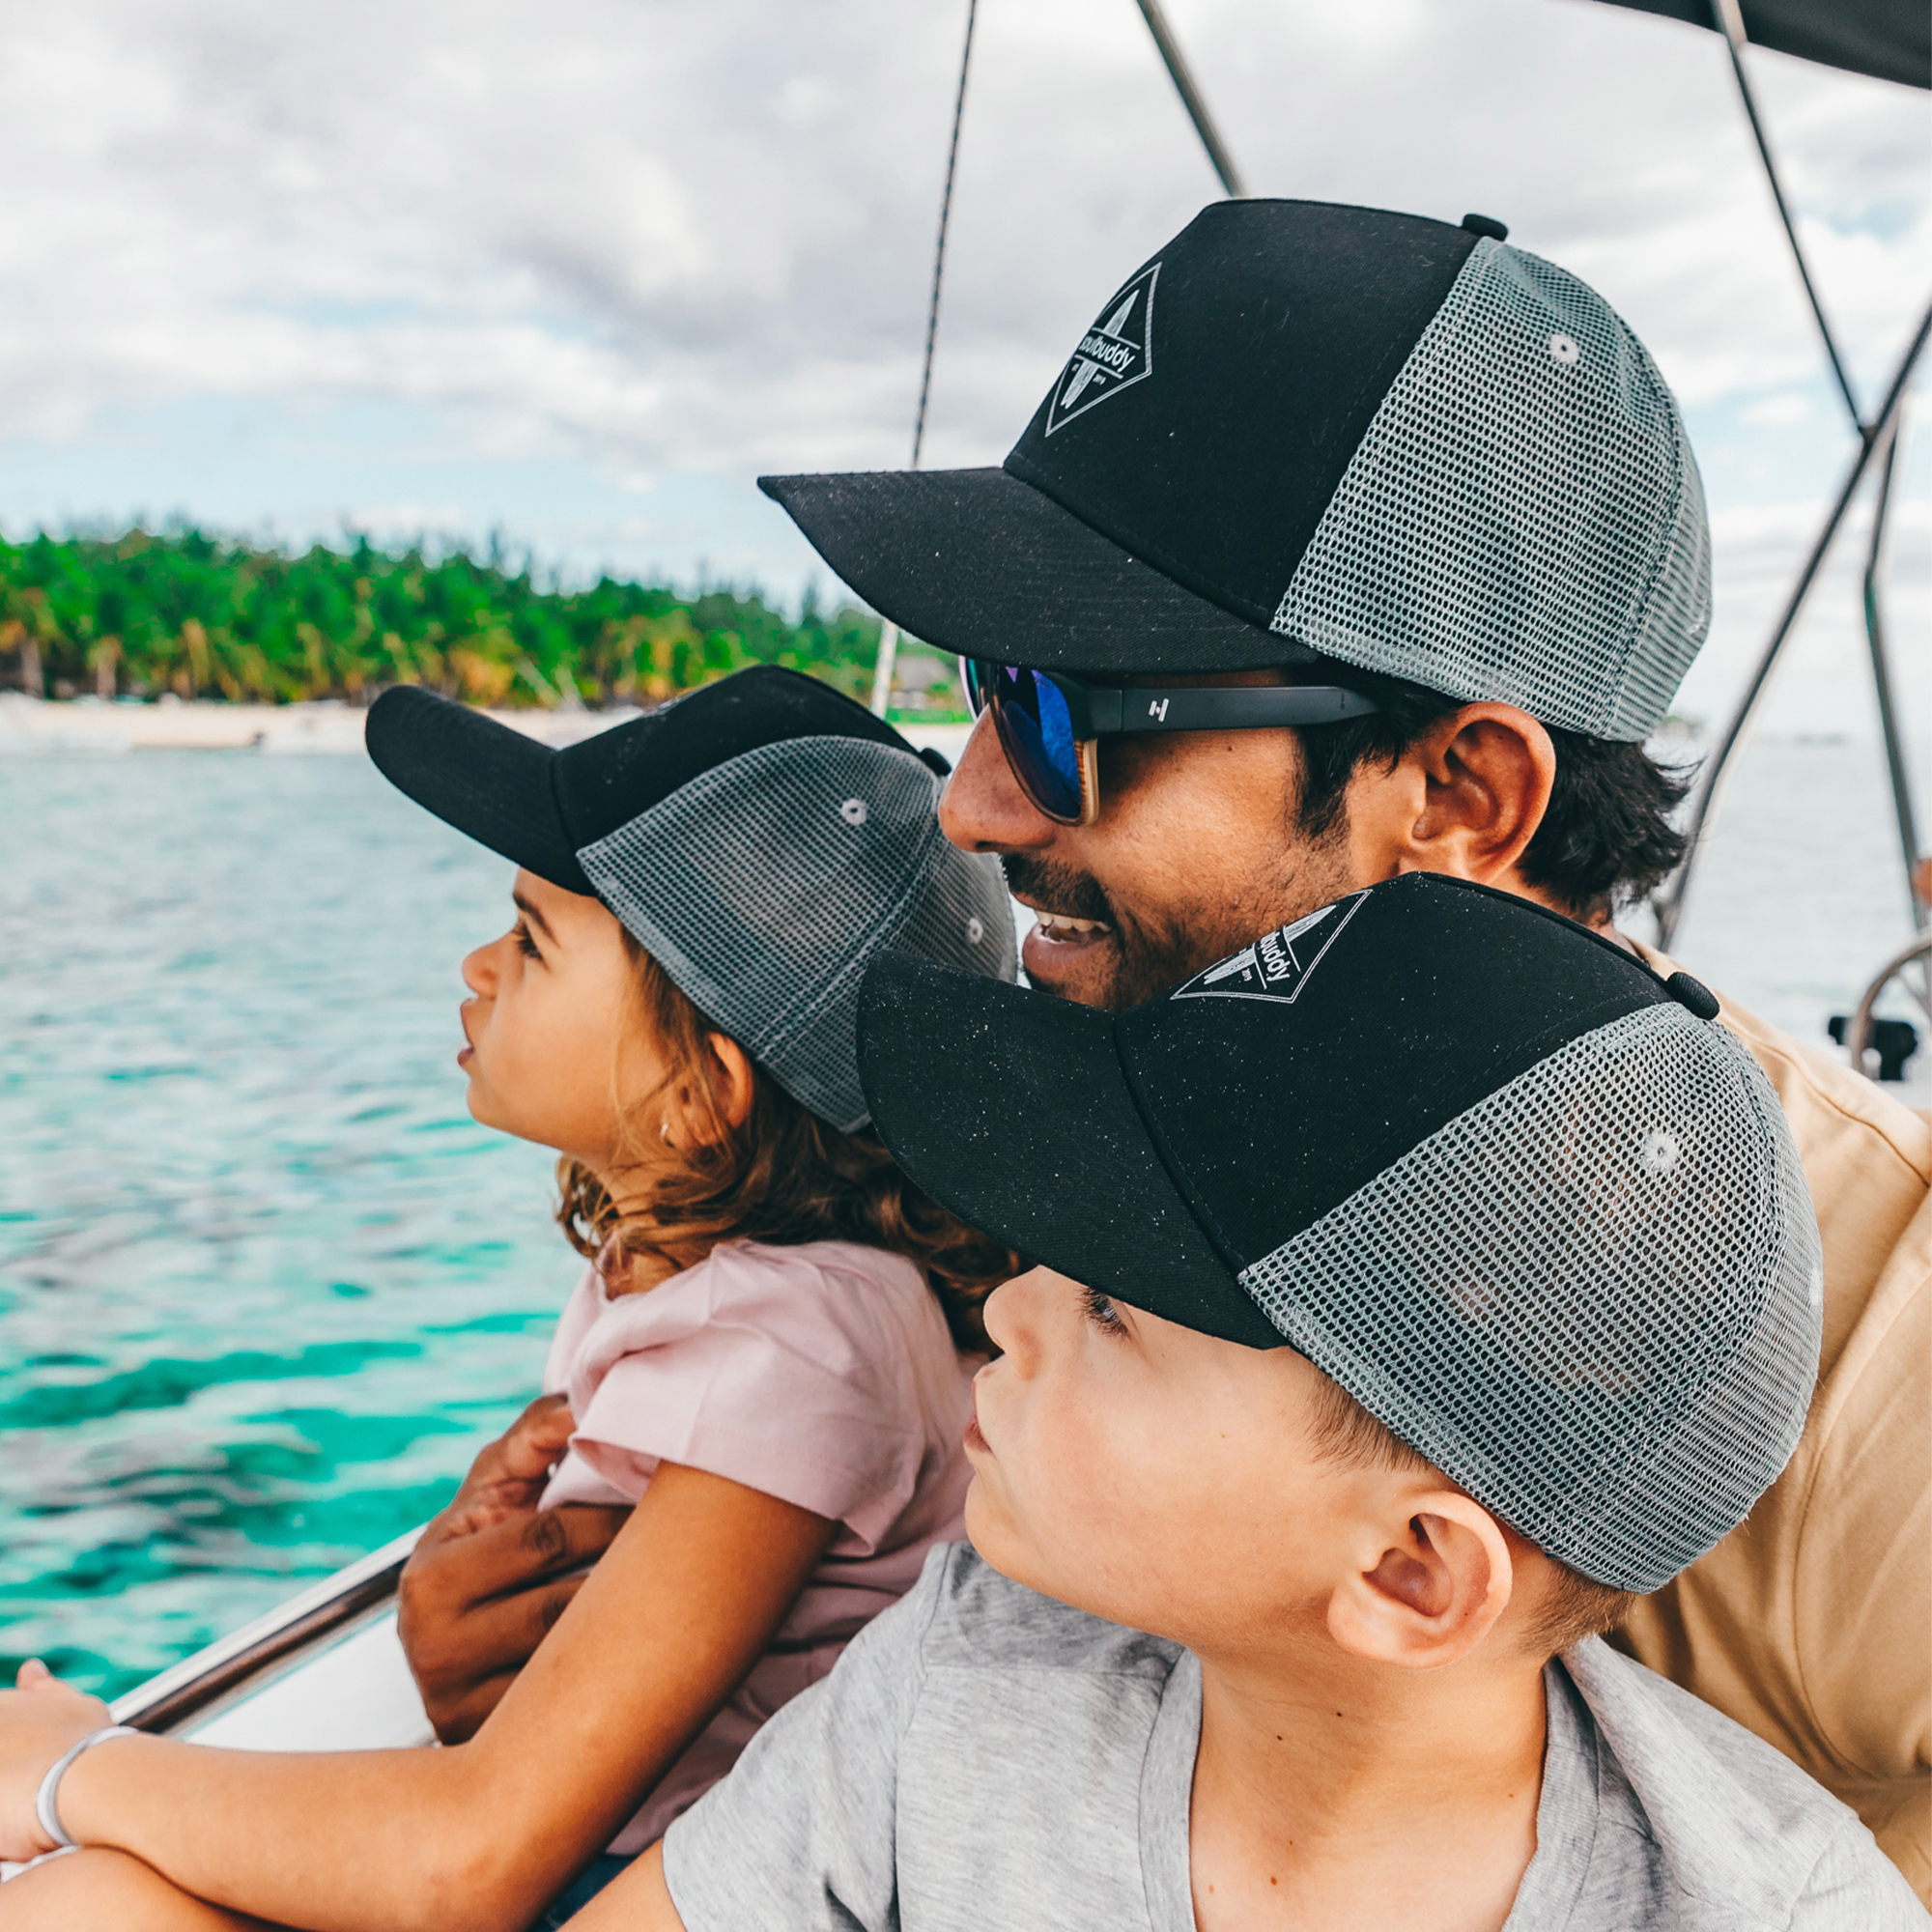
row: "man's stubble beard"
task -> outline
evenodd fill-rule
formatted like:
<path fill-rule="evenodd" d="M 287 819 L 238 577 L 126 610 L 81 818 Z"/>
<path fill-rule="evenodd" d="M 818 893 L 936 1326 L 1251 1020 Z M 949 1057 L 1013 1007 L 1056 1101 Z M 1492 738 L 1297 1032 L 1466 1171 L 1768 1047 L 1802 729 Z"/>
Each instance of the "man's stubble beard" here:
<path fill-rule="evenodd" d="M 1349 890 L 1344 839 L 1333 837 L 1285 847 L 1274 856 L 1272 880 L 1242 907 L 1212 902 L 1187 908 L 1177 916 L 1117 903 L 1093 877 L 1072 868 L 1022 854 L 1001 855 L 1009 890 L 1063 916 L 1104 922 L 1114 934 L 1106 949 L 1112 969 L 1087 1003 L 1117 1013 L 1151 1000 L 1272 930 L 1322 906 Z M 1037 989 L 1055 997 L 1075 997 L 1043 983 Z"/>

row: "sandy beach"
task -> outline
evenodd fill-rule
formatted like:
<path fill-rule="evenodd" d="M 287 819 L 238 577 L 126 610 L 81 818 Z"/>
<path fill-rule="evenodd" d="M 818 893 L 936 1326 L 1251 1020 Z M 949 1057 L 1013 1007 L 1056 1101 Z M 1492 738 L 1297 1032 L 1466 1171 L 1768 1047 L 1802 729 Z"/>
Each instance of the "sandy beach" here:
<path fill-rule="evenodd" d="M 365 708 L 333 699 L 275 706 L 164 698 L 156 702 L 107 702 L 93 697 L 50 702 L 9 691 L 0 695 L 0 757 L 49 752 L 255 751 L 271 754 L 354 754 L 361 752 Z M 574 743 L 639 714 L 626 707 L 603 711 L 518 709 L 489 713 L 508 725 L 554 747 Z M 901 726 L 910 742 L 955 759 L 971 728 L 963 724 Z"/>

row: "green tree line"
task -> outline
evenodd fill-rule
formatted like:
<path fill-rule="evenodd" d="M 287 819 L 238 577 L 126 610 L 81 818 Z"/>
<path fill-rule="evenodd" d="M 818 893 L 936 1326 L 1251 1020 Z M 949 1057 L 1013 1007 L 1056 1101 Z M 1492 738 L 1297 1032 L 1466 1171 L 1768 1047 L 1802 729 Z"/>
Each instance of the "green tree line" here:
<path fill-rule="evenodd" d="M 359 538 L 349 551 L 318 546 L 296 555 L 185 528 L 156 534 L 136 528 L 115 537 L 36 537 L 15 546 L 0 538 L 0 681 L 44 696 L 202 697 L 271 703 L 322 698 L 363 699 L 387 684 L 416 683 L 489 706 L 650 704 L 755 663 L 806 670 L 863 699 L 868 696 L 880 634 L 876 617 L 849 607 L 826 615 L 810 596 L 793 622 L 755 593 L 714 588 L 695 595 L 606 578 L 583 589 L 541 584 L 532 570 L 459 551 L 433 560 L 415 548 L 391 553 Z M 946 661 L 914 646 L 895 681 L 896 706 L 936 718 L 955 713 L 958 697 Z"/>

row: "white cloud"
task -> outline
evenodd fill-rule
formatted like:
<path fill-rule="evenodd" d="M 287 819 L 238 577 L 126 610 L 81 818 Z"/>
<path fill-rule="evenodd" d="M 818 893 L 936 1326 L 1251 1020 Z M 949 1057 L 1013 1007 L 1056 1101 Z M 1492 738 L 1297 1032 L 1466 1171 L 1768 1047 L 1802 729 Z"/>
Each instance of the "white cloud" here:
<path fill-rule="evenodd" d="M 962 6 L 906 8 L 887 0 L 474 0 L 270 10 L 233 0 L 73 0 L 15 16 L 0 71 L 0 176 L 11 183 L 0 265 L 0 515 L 117 514 L 146 499 L 293 529 L 335 524 L 354 503 L 436 503 L 436 518 L 622 559 L 690 575 L 703 554 L 797 582 L 803 554 L 749 488 L 759 469 L 894 465 L 905 459 Z M 1697 419 L 1722 425 L 1723 460 L 1711 467 L 1725 597 L 1712 665 L 1738 655 L 1840 458 L 1811 408 L 1821 357 L 1714 35 L 1582 0 L 1385 0 L 1289 11 L 1268 0 L 1169 0 L 1169 11 L 1254 190 L 1506 218 L 1518 240 L 1592 278 L 1643 334 Z M 983 0 L 962 156 L 927 461 L 998 461 L 1100 297 L 1216 190 L 1128 0 Z M 1829 305 L 1867 390 L 1888 372 L 1932 261 L 1927 98 L 1765 54 L 1754 63 Z M 1899 542 L 1901 595 L 1923 600 L 1924 542 Z M 225 410 L 223 436 L 179 427 Z"/>
<path fill-rule="evenodd" d="M 1762 397 L 1739 411 L 1739 421 L 1754 428 L 1775 429 L 1810 421 L 1815 413 L 1812 397 L 1801 390 L 1782 390 Z"/>

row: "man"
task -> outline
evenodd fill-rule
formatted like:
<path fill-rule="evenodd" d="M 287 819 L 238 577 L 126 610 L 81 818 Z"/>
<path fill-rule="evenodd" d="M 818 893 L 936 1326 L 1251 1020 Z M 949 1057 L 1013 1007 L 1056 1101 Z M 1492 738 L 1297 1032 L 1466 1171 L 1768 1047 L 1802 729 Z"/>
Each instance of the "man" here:
<path fill-rule="evenodd" d="M 1410 870 L 1449 873 L 1537 899 L 1607 932 L 1617 897 L 1640 895 L 1682 853 L 1667 816 L 1681 790 L 1642 751 L 1708 628 L 1708 538 L 1698 478 L 1674 403 L 1642 348 L 1594 293 L 1472 215 L 1461 226 L 1313 203 L 1216 204 L 1108 298 L 1003 469 L 772 479 L 767 484 L 847 583 L 913 633 L 971 658 L 988 706 L 947 792 L 942 816 L 956 843 L 1001 854 L 1015 894 L 1040 915 L 1022 956 L 1034 985 L 1084 1004 L 1124 1009 L 1357 887 Z M 1797 1456 L 1747 1523 L 1632 1614 L 1624 1645 L 1776 1746 L 1858 1809 L 1922 1896 L 1932 1897 L 1932 1744 L 1928 1744 L 1926 1361 L 1932 1312 L 1932 1127 L 1856 1076 L 1727 1005 L 1720 1017 L 1756 1056 L 1787 1110 L 1822 1226 L 1827 1296 L 1818 1390 Z M 609 1540 L 594 1520 L 525 1529 L 520 1518 L 473 1550 L 432 1533 L 405 1586 L 406 1627 L 432 1709 L 470 1727 L 575 1586 L 554 1579 Z M 551 1412 L 485 1454 L 471 1485 L 514 1497 L 568 1433 Z M 1243 968 L 1262 978 L 1301 971 L 1294 940 Z"/>
<path fill-rule="evenodd" d="M 1022 959 L 1037 988 L 1121 1010 L 1352 889 L 1411 869 L 1449 873 L 1534 898 L 1609 932 L 1613 906 L 1663 877 L 1683 849 L 1666 817 L 1681 789 L 1642 753 L 1708 628 L 1708 536 L 1698 478 L 1674 402 L 1641 346 L 1594 293 L 1474 215 L 1461 226 L 1317 204 L 1214 205 L 1109 298 L 1002 470 L 776 478 L 766 484 L 847 583 L 912 633 L 966 656 L 984 710 L 942 807 L 956 843 L 1001 854 L 1015 895 L 1038 913 Z M 1932 1326 L 1932 1127 L 1862 1079 L 1727 1004 L 1720 1015 L 1759 1061 L 1786 1107 L 1824 1231 L 1826 1315 L 1818 1389 L 1800 1450 L 1749 1520 L 1630 1617 L 1623 1645 L 1777 1746 L 1859 1810 L 1921 1896 L 1932 1898 L 1932 1743 L 1928 1743 L 1928 1328 Z M 1257 980 L 1301 969 L 1289 957 L 1252 960 Z"/>

